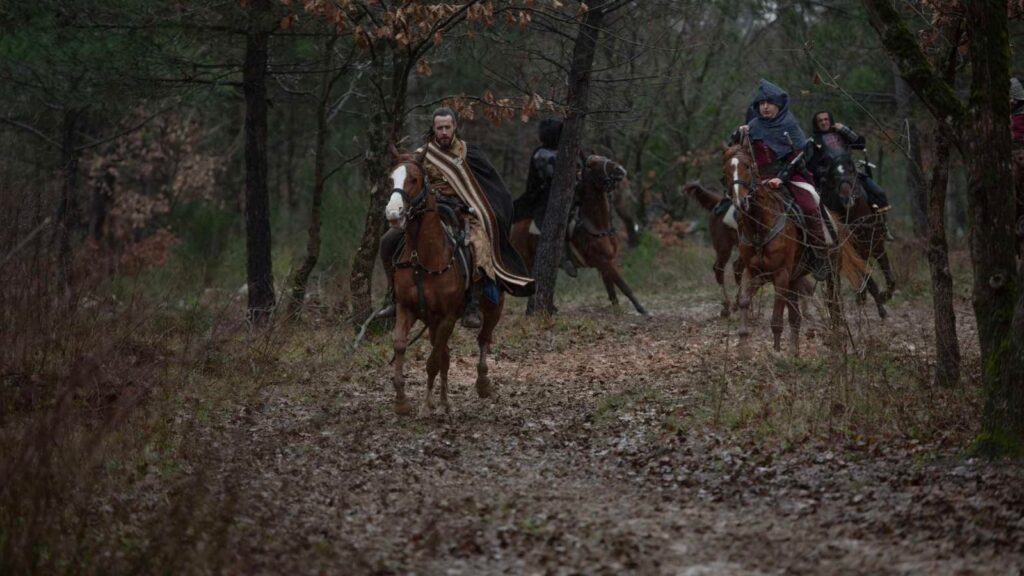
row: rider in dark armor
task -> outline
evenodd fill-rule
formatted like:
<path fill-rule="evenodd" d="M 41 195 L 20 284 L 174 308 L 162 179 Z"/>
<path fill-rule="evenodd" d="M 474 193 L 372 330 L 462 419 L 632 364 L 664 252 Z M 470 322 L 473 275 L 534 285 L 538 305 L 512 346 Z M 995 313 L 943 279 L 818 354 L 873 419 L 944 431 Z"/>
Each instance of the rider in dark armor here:
<path fill-rule="evenodd" d="M 532 152 L 528 172 L 525 193 L 514 201 L 514 221 L 518 222 L 524 219 L 532 219 L 538 229 L 543 229 L 543 222 L 550 195 L 551 186 L 554 178 L 558 147 L 563 124 L 559 119 L 550 118 L 541 121 L 538 134 L 541 144 Z M 569 249 L 563 251 L 563 256 L 560 266 L 569 276 L 576 277 L 577 272 L 571 258 Z"/>
<path fill-rule="evenodd" d="M 808 141 L 790 110 L 788 94 L 781 88 L 763 79 L 759 82 L 758 90 L 746 114 L 747 124 L 739 127 L 729 139 L 733 144 L 741 142 L 744 134 L 748 133 L 761 180 L 770 188 L 774 189 L 785 186 L 804 215 L 806 220 L 805 233 L 815 257 L 812 272 L 817 279 L 824 279 L 829 273 L 829 262 L 826 251 L 826 234 L 819 206 L 819 198 L 813 184 L 812 176 L 803 165 L 801 154 L 805 149 Z"/>
<path fill-rule="evenodd" d="M 813 138 L 817 149 L 808 164 L 817 181 L 821 181 L 822 177 L 827 174 L 833 157 L 854 150 L 864 150 L 866 146 L 865 138 L 843 124 L 835 122 L 829 111 L 816 112 L 813 118 Z M 865 192 L 868 202 L 875 211 L 883 216 L 887 239 L 893 240 L 884 216 L 891 208 L 885 191 L 865 172 L 857 173 Z"/>
<path fill-rule="evenodd" d="M 558 142 L 561 134 L 562 122 L 557 119 L 545 119 L 539 125 L 539 137 L 541 144 L 532 153 L 529 166 L 525 193 L 514 201 L 515 221 L 527 218 L 532 218 L 538 227 L 542 226 L 551 186 L 554 176 L 557 157 Z"/>

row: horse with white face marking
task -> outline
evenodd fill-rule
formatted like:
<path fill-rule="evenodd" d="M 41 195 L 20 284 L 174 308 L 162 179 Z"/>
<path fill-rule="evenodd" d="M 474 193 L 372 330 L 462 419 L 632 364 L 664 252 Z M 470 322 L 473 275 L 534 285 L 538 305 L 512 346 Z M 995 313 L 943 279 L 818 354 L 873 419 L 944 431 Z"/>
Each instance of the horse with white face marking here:
<path fill-rule="evenodd" d="M 434 193 L 427 185 L 422 157 L 409 154 L 401 154 L 394 150 L 396 164 L 391 173 L 392 193 L 385 211 L 389 220 L 398 222 L 405 226 L 405 241 L 395 265 L 394 286 L 396 321 L 393 334 L 394 362 L 393 383 L 396 395 L 394 409 L 400 415 L 412 415 L 413 407 L 406 395 L 403 369 L 410 328 L 417 319 L 427 326 L 432 348 L 427 363 L 427 390 L 422 412 L 429 415 L 434 407 L 432 393 L 435 380 L 440 375 L 440 402 L 446 414 L 451 415 L 448 395 L 448 374 L 450 363 L 449 339 L 466 303 L 467 273 L 459 264 L 454 241 L 448 229 L 459 226 L 461 222 L 446 222 Z M 477 337 L 479 352 L 476 386 L 479 397 L 488 398 L 492 392 L 488 372 L 487 357 L 492 341 L 493 332 L 501 316 L 505 294 L 500 293 L 496 303 L 486 298 L 481 299 L 482 324 Z"/>

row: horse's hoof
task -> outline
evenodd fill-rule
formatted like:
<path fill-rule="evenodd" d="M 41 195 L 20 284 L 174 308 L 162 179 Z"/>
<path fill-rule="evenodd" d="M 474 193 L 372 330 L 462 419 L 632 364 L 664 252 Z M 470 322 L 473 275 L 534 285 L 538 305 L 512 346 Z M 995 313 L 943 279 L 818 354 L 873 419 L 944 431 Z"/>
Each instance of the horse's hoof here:
<path fill-rule="evenodd" d="M 728 305 L 724 305 L 721 310 L 720 313 L 720 317 L 725 318 L 729 318 L 731 314 L 731 311 L 729 306 Z"/>
<path fill-rule="evenodd" d="M 413 406 L 411 402 L 407 399 L 395 400 L 394 409 L 395 413 L 400 416 L 408 416 L 413 415 L 415 411 Z"/>
<path fill-rule="evenodd" d="M 884 320 L 886 319 L 888 315 L 887 311 L 884 307 L 880 306 L 878 308 L 878 314 L 880 318 L 880 319 Z"/>
<path fill-rule="evenodd" d="M 480 398 L 490 398 L 492 391 L 491 383 L 489 378 L 485 376 L 479 376 L 476 382 L 476 390 Z"/>

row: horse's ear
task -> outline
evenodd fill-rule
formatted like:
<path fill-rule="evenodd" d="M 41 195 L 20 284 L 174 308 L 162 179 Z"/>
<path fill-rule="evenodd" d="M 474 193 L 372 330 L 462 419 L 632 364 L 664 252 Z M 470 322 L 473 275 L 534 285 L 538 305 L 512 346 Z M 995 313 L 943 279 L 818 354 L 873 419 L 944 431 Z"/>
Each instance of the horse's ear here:
<path fill-rule="evenodd" d="M 728 142 L 727 141 L 723 141 L 721 145 L 722 147 L 722 151 L 725 152 L 729 150 L 730 146 Z"/>
<path fill-rule="evenodd" d="M 424 162 L 426 157 L 427 151 L 427 147 L 428 146 L 424 145 L 419 153 L 416 157 L 416 163 L 422 165 Z"/>
<path fill-rule="evenodd" d="M 401 155 L 394 142 L 390 141 L 388 145 L 388 149 L 391 155 L 393 160 L 397 160 L 400 155 Z"/>

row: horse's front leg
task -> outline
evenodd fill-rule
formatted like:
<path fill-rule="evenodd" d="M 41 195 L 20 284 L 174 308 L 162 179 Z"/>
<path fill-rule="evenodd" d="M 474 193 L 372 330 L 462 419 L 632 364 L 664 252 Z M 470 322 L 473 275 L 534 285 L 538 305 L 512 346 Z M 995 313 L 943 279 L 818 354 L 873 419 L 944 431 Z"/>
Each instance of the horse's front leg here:
<path fill-rule="evenodd" d="M 876 258 L 883 273 L 886 284 L 886 288 L 882 295 L 885 302 L 892 298 L 896 285 L 894 275 L 889 257 L 886 251 L 883 250 Z"/>
<path fill-rule="evenodd" d="M 648 312 L 635 296 L 632 290 L 622 277 L 620 272 L 612 261 L 607 259 L 601 259 L 597 264 L 598 269 L 603 279 L 608 279 L 630 300 L 637 312 L 644 316 L 650 316 Z"/>
<path fill-rule="evenodd" d="M 875 303 L 879 317 L 883 320 L 887 318 L 887 311 L 884 305 L 885 301 L 885 296 L 881 292 L 878 285 L 872 277 L 868 276 L 865 288 L 858 295 L 857 303 L 861 306 L 867 298 L 862 297 L 865 291 L 870 294 Z"/>
<path fill-rule="evenodd" d="M 722 308 L 720 313 L 721 317 L 725 318 L 729 317 L 731 312 L 730 308 L 731 306 L 725 285 L 725 268 L 728 263 L 729 254 L 723 255 L 721 251 L 717 251 L 716 258 L 713 268 L 715 279 L 719 286 L 722 294 Z"/>
<path fill-rule="evenodd" d="M 401 416 L 413 414 L 413 407 L 406 396 L 405 391 L 405 383 L 403 370 L 404 366 L 404 358 L 408 342 L 408 335 L 415 318 L 403 305 L 397 305 L 396 321 L 393 333 L 394 358 L 393 363 L 393 384 L 396 396 L 394 407 L 395 413 Z"/>
<path fill-rule="evenodd" d="M 616 289 L 614 282 L 610 277 L 601 271 L 601 277 L 610 301 L 614 308 L 618 309 L 619 305 Z"/>
<path fill-rule="evenodd" d="M 487 398 L 491 396 L 492 392 L 491 382 L 488 376 L 489 369 L 487 362 L 487 356 L 493 342 L 493 333 L 502 313 L 504 301 L 504 294 L 500 294 L 497 304 L 485 297 L 481 299 L 481 309 L 483 320 L 478 336 L 479 355 L 477 368 L 478 374 L 476 382 L 476 389 L 480 398 Z"/>
<path fill-rule="evenodd" d="M 451 407 L 448 395 L 448 373 L 450 365 L 450 354 L 449 341 L 457 320 L 457 316 L 452 316 L 442 321 L 432 339 L 432 351 L 427 370 L 432 373 L 430 381 L 439 373 L 440 377 L 440 403 L 447 417 L 451 417 Z M 427 408 L 432 410 L 432 404 Z"/>
<path fill-rule="evenodd" d="M 739 294 L 738 306 L 740 313 L 740 326 L 738 330 L 738 334 L 741 340 L 745 340 L 750 335 L 749 322 L 750 305 L 752 300 L 756 280 L 753 278 L 749 267 L 744 267 L 741 278 Z"/>
<path fill-rule="evenodd" d="M 437 344 L 438 326 L 428 326 L 428 332 L 431 345 L 431 352 L 427 362 L 427 378 L 426 391 L 423 403 L 420 410 L 420 416 L 423 417 L 431 415 L 434 407 L 433 396 L 434 383 L 439 371 L 438 347 Z"/>

